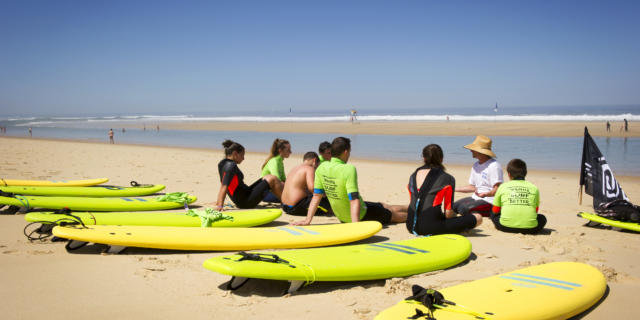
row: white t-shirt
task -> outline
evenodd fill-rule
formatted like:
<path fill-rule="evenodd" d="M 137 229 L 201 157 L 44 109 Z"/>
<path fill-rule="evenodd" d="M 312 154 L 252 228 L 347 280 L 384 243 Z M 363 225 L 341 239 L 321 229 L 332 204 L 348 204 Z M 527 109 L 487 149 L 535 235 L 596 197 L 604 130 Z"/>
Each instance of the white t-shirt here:
<path fill-rule="evenodd" d="M 470 173 L 469 184 L 474 185 L 477 193 L 488 192 L 492 190 L 495 184 L 503 182 L 503 173 L 501 165 L 494 159 L 492 158 L 481 164 L 478 162 L 474 163 Z M 476 200 L 482 199 L 492 204 L 494 197 L 487 197 L 483 198 L 479 197 L 474 193 L 471 197 Z"/>

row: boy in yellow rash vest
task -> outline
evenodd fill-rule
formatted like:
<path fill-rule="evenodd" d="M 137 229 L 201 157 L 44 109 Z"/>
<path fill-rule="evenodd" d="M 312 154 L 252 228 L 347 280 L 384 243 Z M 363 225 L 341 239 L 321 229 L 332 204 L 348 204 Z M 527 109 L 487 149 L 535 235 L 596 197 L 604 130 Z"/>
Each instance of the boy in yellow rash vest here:
<path fill-rule="evenodd" d="M 527 173 L 526 163 L 519 159 L 512 159 L 507 166 L 507 171 L 510 181 L 506 183 L 501 184 L 495 194 L 491 215 L 491 219 L 497 229 L 505 232 L 531 234 L 535 234 L 542 230 L 546 223 L 546 217 L 538 212 L 540 197 L 538 188 L 530 182 L 524 180 Z"/>
<path fill-rule="evenodd" d="M 356 168 L 351 164 L 347 163 L 349 159 L 351 150 L 350 139 L 343 137 L 337 137 L 331 144 L 331 150 L 332 156 L 331 160 L 323 163 L 316 169 L 314 180 L 314 193 L 308 208 L 307 216 L 305 220 L 293 222 L 292 225 L 309 225 L 323 196 L 326 195 L 335 216 L 342 222 L 354 222 L 370 220 L 378 221 L 382 224 L 405 222 L 407 215 L 407 205 L 390 205 L 377 202 L 364 202 L 359 193 Z"/>

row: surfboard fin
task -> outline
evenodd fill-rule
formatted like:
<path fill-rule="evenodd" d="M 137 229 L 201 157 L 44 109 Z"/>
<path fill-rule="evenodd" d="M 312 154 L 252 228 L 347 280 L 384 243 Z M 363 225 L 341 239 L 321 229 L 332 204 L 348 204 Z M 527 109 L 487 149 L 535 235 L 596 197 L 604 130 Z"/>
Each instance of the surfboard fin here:
<path fill-rule="evenodd" d="M 290 280 L 290 285 L 289 289 L 284 293 L 286 294 L 291 294 L 299 290 L 301 287 L 305 285 L 306 281 L 296 280 L 292 280 L 291 282 Z"/>
<path fill-rule="evenodd" d="M 226 289 L 229 290 L 235 290 L 243 286 L 249 279 L 250 278 L 241 277 L 237 277 L 233 276 L 229 282 L 227 284 Z"/>
<path fill-rule="evenodd" d="M 127 248 L 128 247 L 124 246 L 111 245 L 110 247 L 109 245 L 106 251 L 106 252 L 110 254 L 117 254 L 121 252 Z"/>
<path fill-rule="evenodd" d="M 65 246 L 65 248 L 68 252 L 76 250 L 86 245 L 89 242 L 74 240 L 69 240 Z"/>

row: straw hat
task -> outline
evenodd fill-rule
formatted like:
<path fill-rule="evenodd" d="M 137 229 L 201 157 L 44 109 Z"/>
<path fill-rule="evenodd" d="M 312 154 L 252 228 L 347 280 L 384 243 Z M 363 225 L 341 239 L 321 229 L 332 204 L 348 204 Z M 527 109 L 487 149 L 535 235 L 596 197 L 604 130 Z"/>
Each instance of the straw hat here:
<path fill-rule="evenodd" d="M 491 151 L 492 140 L 488 137 L 482 135 L 478 135 L 472 143 L 464 146 L 464 148 L 481 153 L 482 154 L 489 156 L 496 159 L 496 155 Z"/>

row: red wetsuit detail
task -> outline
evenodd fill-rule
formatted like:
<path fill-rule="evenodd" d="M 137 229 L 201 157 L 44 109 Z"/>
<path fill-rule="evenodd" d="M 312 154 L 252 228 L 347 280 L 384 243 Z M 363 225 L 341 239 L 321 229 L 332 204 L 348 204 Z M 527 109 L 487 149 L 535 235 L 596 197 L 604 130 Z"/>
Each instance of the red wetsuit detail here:
<path fill-rule="evenodd" d="M 433 202 L 432 206 L 435 207 L 441 205 L 444 200 L 445 206 L 445 210 L 451 210 L 452 204 L 452 198 L 453 192 L 452 187 L 451 185 L 447 185 L 441 189 L 436 195 Z"/>

